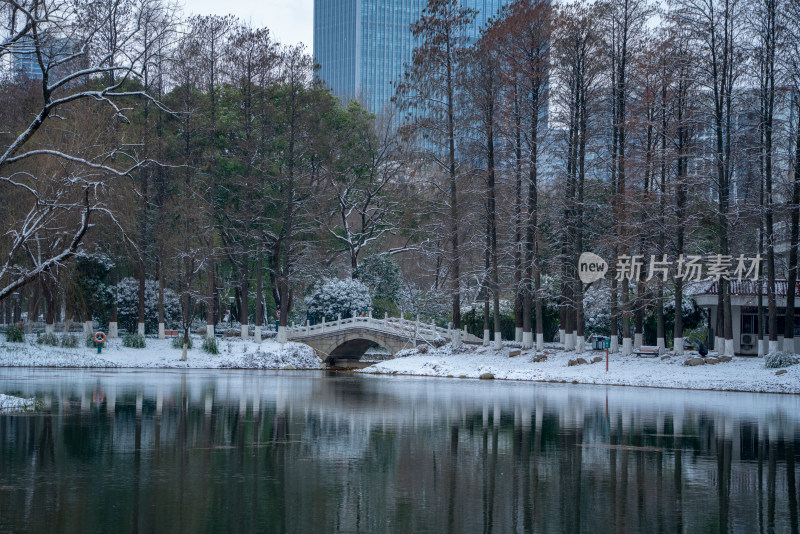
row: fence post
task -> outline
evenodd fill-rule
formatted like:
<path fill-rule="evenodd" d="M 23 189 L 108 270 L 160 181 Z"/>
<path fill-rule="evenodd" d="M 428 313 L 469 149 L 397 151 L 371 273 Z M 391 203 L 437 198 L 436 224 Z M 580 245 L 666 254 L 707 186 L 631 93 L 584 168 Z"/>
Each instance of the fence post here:
<path fill-rule="evenodd" d="M 321 332 L 324 333 L 325 331 L 325 325 L 326 321 L 325 316 L 322 317 L 321 328 Z"/>
<path fill-rule="evenodd" d="M 341 313 L 340 313 L 338 314 L 337 315 L 337 329 L 341 328 Z"/>

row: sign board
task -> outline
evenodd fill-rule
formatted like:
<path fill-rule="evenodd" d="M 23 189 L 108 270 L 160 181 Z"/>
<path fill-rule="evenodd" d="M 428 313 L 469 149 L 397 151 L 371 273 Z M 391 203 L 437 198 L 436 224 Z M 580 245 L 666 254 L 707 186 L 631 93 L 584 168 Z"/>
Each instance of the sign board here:
<path fill-rule="evenodd" d="M 610 348 L 610 337 L 609 339 L 608 337 L 604 339 L 605 348 L 608 349 Z"/>

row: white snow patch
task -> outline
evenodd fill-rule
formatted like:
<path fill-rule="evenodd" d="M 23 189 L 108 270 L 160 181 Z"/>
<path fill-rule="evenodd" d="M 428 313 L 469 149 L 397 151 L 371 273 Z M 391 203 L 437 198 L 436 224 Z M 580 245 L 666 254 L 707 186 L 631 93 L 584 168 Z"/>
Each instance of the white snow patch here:
<path fill-rule="evenodd" d="M 0 394 L 0 412 L 25 410 L 33 407 L 35 402 L 33 398 L 23 398 L 15 396 Z"/>
<path fill-rule="evenodd" d="M 414 350 L 401 351 L 396 359 L 382 362 L 359 371 L 363 373 L 382 374 L 416 375 L 463 378 L 479 378 L 482 373 L 490 373 L 498 379 L 539 381 L 669 388 L 784 393 L 800 393 L 800 365 L 791 366 L 784 375 L 775 375 L 776 369 L 765 369 L 763 358 L 735 357 L 732 361 L 691 367 L 683 365 L 686 359 L 699 356 L 696 352 L 688 351 L 684 357 L 668 353 L 664 359 L 611 354 L 607 373 L 604 351 L 587 351 L 581 354 L 563 351 L 563 346 L 548 343 L 543 353 L 548 360 L 534 363 L 535 350 L 524 350 L 519 356 L 509 357 L 509 345 L 498 351 L 484 347 L 466 346 L 460 351 L 454 351 L 449 344 L 421 355 Z M 590 362 L 596 356 L 603 357 L 599 363 L 568 366 L 569 360 L 581 357 Z"/>
<path fill-rule="evenodd" d="M 225 338 L 217 340 L 219 355 L 208 354 L 201 350 L 202 338 L 193 337 L 193 348 L 188 351 L 187 361 L 181 361 L 182 349 L 172 348 L 172 339 L 147 338 L 145 349 L 124 348 L 120 339 L 108 339 L 99 355 L 95 349 L 86 347 L 72 348 L 55 347 L 36 344 L 34 336 L 26 336 L 26 343 L 10 343 L 0 340 L 0 366 L 15 367 L 77 367 L 82 368 L 105 367 L 156 368 L 246 368 L 269 369 L 319 369 L 323 367 L 322 362 L 309 345 L 289 342 L 282 345 L 274 341 L 256 342 L 239 338 Z"/>

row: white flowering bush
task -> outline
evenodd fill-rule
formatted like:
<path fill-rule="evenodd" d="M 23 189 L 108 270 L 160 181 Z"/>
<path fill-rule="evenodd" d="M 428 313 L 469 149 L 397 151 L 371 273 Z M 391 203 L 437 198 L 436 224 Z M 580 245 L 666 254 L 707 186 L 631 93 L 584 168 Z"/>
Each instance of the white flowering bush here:
<path fill-rule="evenodd" d="M 779 351 L 778 351 L 767 354 L 764 358 L 764 364 L 765 368 L 783 368 L 791 366 L 795 363 L 793 355 Z"/>
<path fill-rule="evenodd" d="M 311 294 L 305 300 L 307 311 L 316 321 L 320 321 L 323 317 L 328 321 L 336 319 L 339 313 L 343 319 L 351 317 L 353 310 L 360 313 L 371 306 L 370 289 L 359 280 L 347 279 L 325 278 L 316 284 Z"/>
<path fill-rule="evenodd" d="M 122 279 L 116 286 L 109 287 L 107 291 L 112 299 L 116 299 L 117 304 L 119 325 L 131 332 L 136 331 L 138 319 L 138 280 L 131 277 Z M 155 331 L 158 326 L 158 282 L 153 280 L 145 280 L 145 323 L 147 331 Z M 166 287 L 164 293 L 164 304 L 165 322 L 168 326 L 174 326 L 181 318 L 181 308 L 178 293 Z"/>

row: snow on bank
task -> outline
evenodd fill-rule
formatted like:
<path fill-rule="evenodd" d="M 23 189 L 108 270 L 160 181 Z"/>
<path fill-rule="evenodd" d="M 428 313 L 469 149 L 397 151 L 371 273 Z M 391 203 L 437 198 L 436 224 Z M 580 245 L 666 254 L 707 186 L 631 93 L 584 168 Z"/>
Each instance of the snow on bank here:
<path fill-rule="evenodd" d="M 479 378 L 482 374 L 491 373 L 496 379 L 568 382 L 595 384 L 672 388 L 785 393 L 800 393 L 800 364 L 789 367 L 784 374 L 776 375 L 777 369 L 766 369 L 762 358 L 737 357 L 728 362 L 690 367 L 683 365 L 687 358 L 698 354 L 692 352 L 682 357 L 669 355 L 663 359 L 611 354 L 609 372 L 605 372 L 605 351 L 590 351 L 577 355 L 573 352 L 565 352 L 554 344 L 545 349 L 546 361 L 533 363 L 534 351 L 524 351 L 518 356 L 510 357 L 509 352 L 517 349 L 507 346 L 498 352 L 486 347 L 465 346 L 462 352 L 454 352 L 450 345 L 435 349 L 426 347 L 427 353 L 421 354 L 415 349 L 401 352 L 396 359 L 383 362 L 361 370 L 362 373 L 416 375 L 464 378 Z M 581 357 L 589 361 L 600 355 L 604 361 L 592 364 L 568 366 L 569 360 Z"/>
<path fill-rule="evenodd" d="M 33 408 L 35 401 L 33 398 L 22 398 L 10 395 L 0 394 L 0 412 L 21 411 Z"/>
<path fill-rule="evenodd" d="M 210 355 L 200 349 L 201 339 L 193 338 L 194 348 L 188 351 L 187 361 L 181 361 L 182 351 L 172 347 L 172 340 L 146 339 L 145 349 L 124 348 L 120 339 L 110 339 L 106 341 L 101 354 L 97 354 L 96 349 L 86 347 L 72 348 L 55 347 L 37 344 L 34 336 L 28 336 L 25 343 L 10 343 L 0 340 L 0 366 L 85 367 L 181 368 L 246 368 L 269 369 L 320 369 L 323 363 L 309 346 L 297 343 L 280 344 L 274 341 L 265 340 L 260 344 L 235 338 L 218 339 L 219 355 Z"/>

